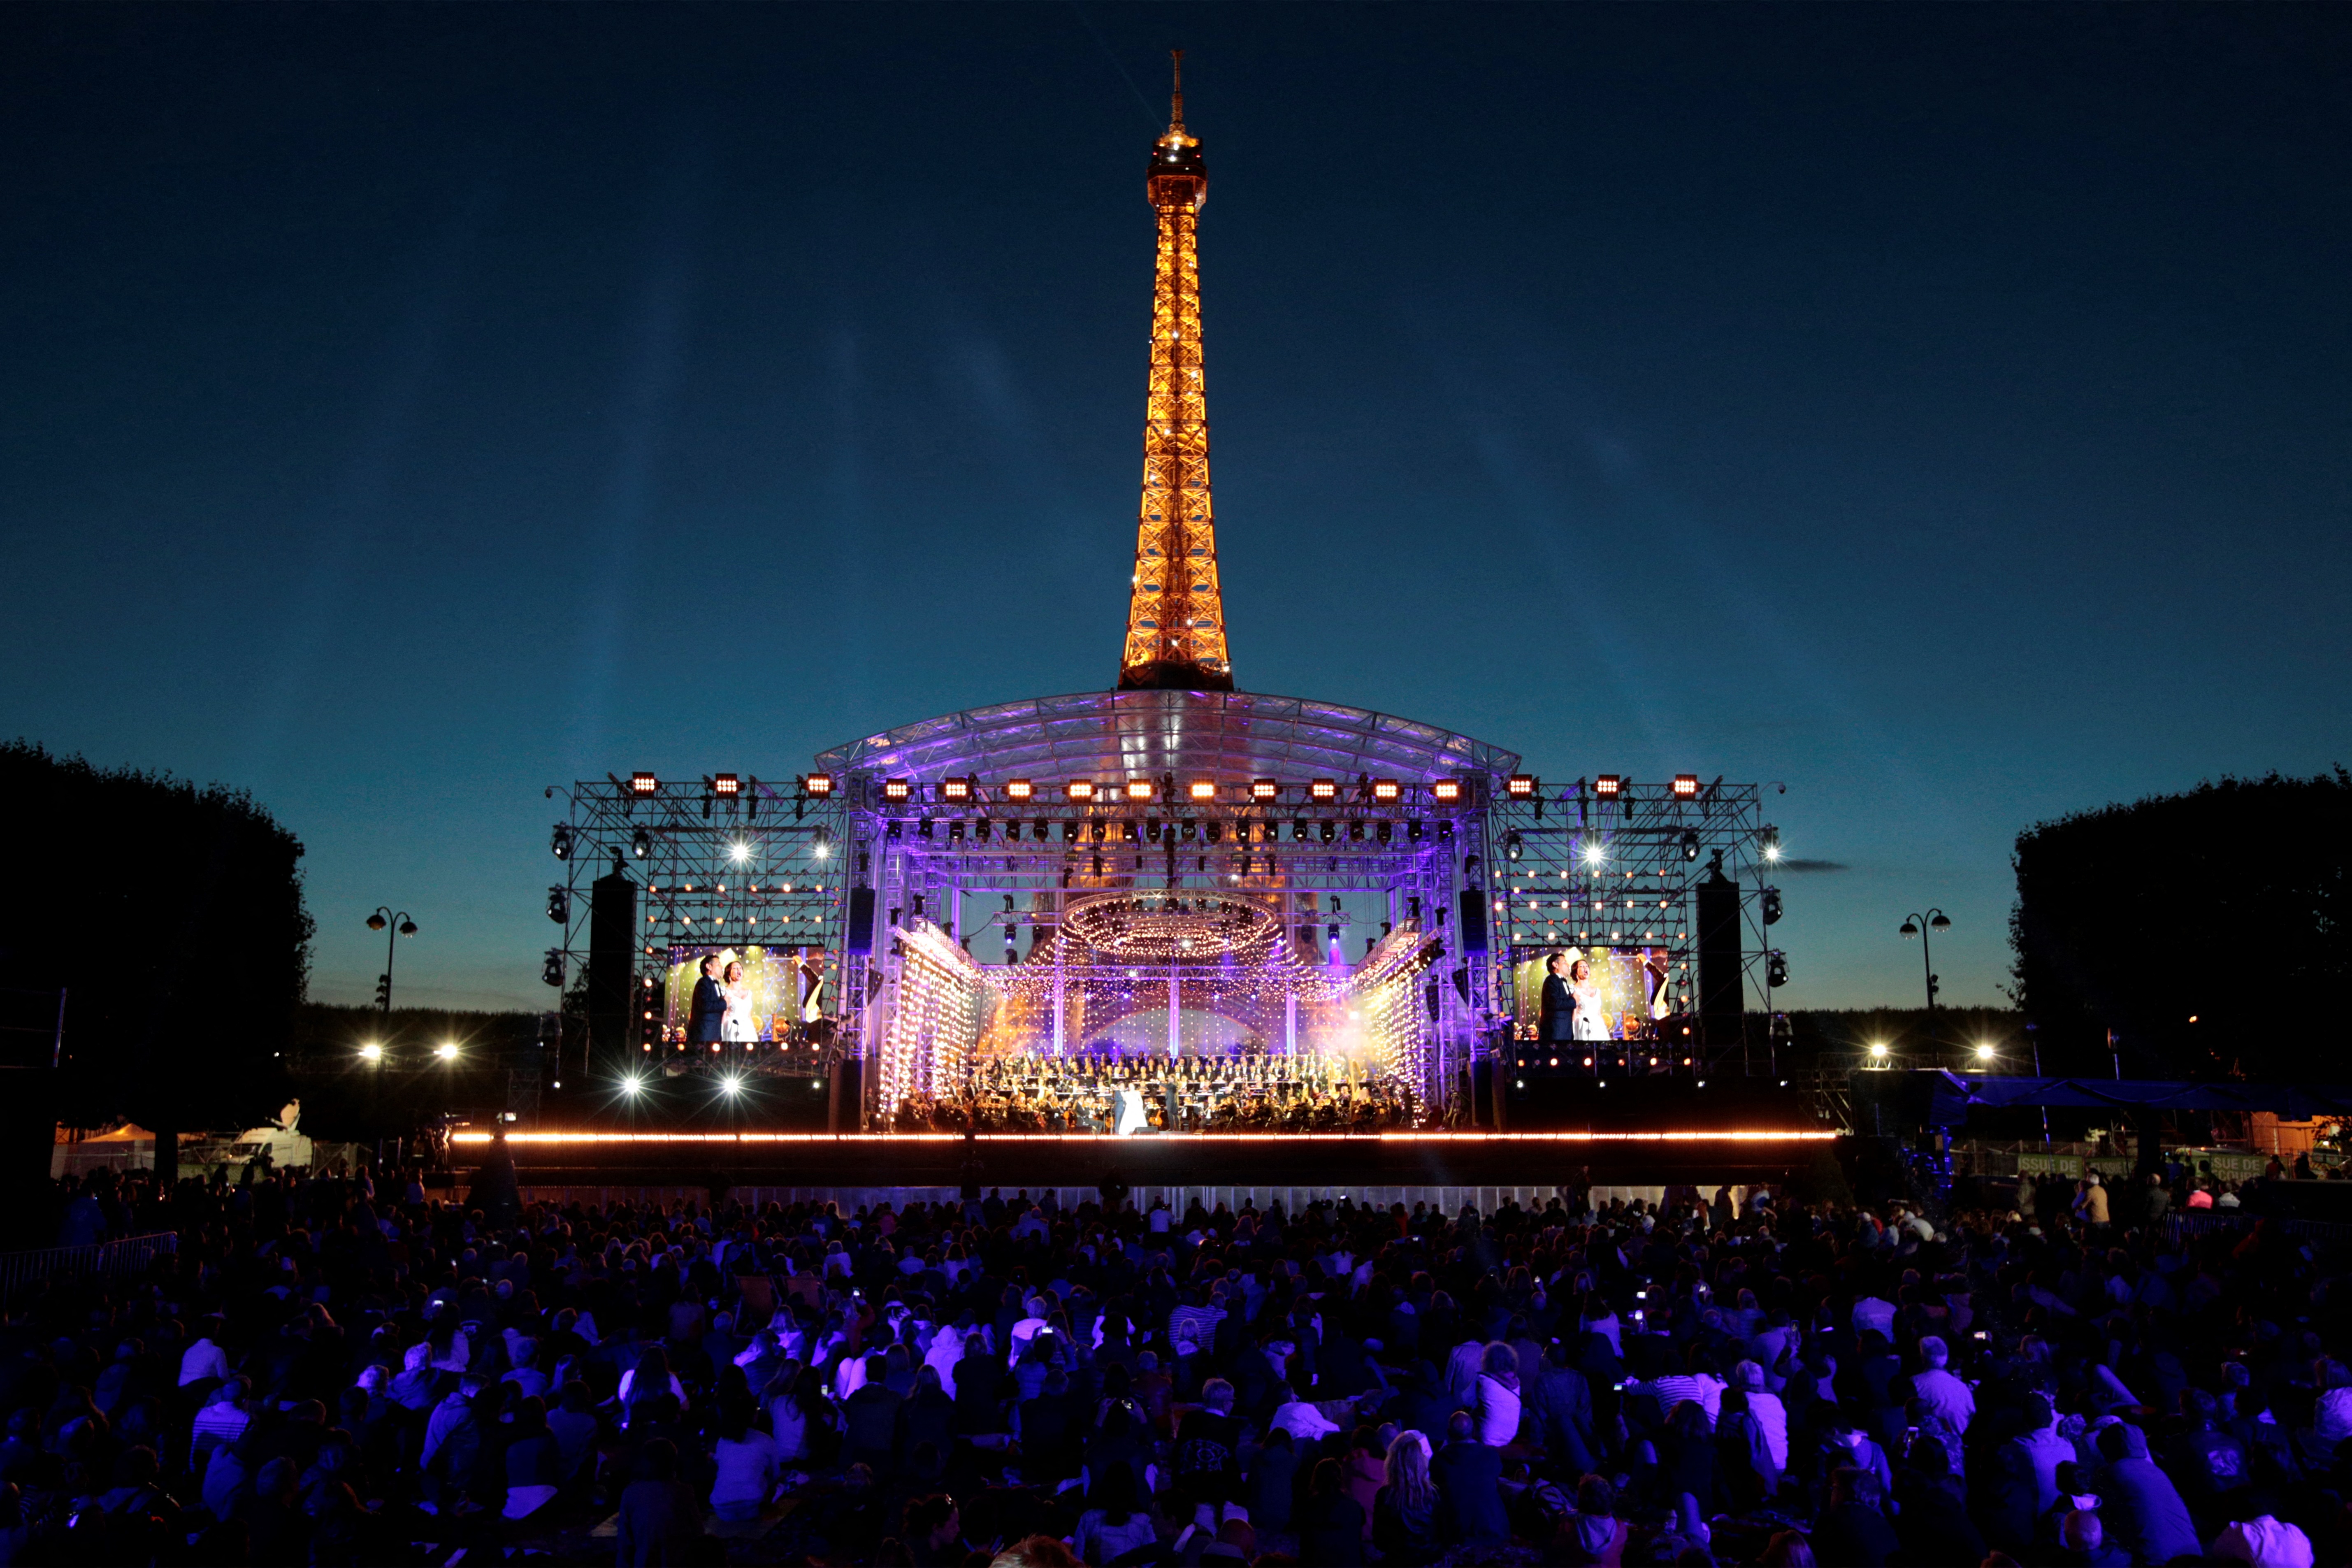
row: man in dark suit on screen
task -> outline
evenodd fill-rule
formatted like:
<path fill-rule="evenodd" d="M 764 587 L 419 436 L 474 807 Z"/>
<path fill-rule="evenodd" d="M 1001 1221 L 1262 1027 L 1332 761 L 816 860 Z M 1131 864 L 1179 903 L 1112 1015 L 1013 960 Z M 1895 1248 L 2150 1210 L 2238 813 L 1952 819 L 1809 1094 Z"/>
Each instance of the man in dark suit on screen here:
<path fill-rule="evenodd" d="M 1567 961 L 1564 955 L 1555 953 L 1546 960 L 1547 975 L 1542 984 L 1538 1037 L 1542 1042 L 1570 1042 L 1573 1038 L 1574 1001 L 1565 976 Z"/>
<path fill-rule="evenodd" d="M 716 954 L 704 957 L 700 963 L 700 975 L 693 989 L 687 1038 L 696 1045 L 716 1044 L 721 1040 L 723 1017 L 726 1010 L 726 1000 L 715 973 L 719 960 Z"/>

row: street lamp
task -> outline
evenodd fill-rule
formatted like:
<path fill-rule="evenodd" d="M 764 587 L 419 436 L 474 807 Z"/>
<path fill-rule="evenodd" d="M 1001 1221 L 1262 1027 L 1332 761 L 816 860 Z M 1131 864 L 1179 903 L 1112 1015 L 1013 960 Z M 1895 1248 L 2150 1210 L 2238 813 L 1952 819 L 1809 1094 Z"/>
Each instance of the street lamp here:
<path fill-rule="evenodd" d="M 391 981 L 396 941 L 399 936 L 414 937 L 418 928 L 405 911 L 395 913 L 387 906 L 380 906 L 367 918 L 366 925 L 371 931 L 387 931 L 387 954 L 386 968 L 379 982 L 377 999 L 380 1012 L 388 1016 L 390 1005 Z"/>
<path fill-rule="evenodd" d="M 1936 1008 L 1940 979 L 1932 969 L 1930 933 L 1939 933 L 1949 930 L 1950 922 L 1940 909 L 1931 907 L 1925 917 L 1917 913 L 1911 914 L 1899 929 L 1899 934 L 1906 939 L 1920 938 L 1923 949 L 1923 972 L 1925 975 L 1927 1006 L 1931 1015 Z"/>

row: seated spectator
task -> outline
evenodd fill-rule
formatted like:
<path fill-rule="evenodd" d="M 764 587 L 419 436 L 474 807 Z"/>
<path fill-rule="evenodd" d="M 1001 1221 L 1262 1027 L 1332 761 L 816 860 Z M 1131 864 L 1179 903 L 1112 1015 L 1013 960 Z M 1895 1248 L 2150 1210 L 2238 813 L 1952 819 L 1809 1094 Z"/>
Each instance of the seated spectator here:
<path fill-rule="evenodd" d="M 1431 1471 L 1431 1454 L 1427 1439 L 1420 1431 L 1409 1429 L 1399 1433 L 1390 1445 L 1384 1459 L 1385 1480 L 1374 1500 L 1371 1540 L 1383 1561 L 1412 1563 L 1430 1559 L 1441 1549 L 1438 1521 L 1439 1497 Z"/>
<path fill-rule="evenodd" d="M 1840 1568 L 1884 1568 L 1902 1547 L 1895 1531 L 1881 1510 L 1882 1489 L 1879 1478 L 1874 1472 L 1843 1465 L 1832 1472 L 1829 1500 L 1811 1537 L 1814 1552 L 1822 1563 Z"/>
<path fill-rule="evenodd" d="M 1500 1492 L 1501 1459 L 1499 1451 L 1478 1441 L 1475 1417 L 1466 1410 L 1456 1410 L 1448 1420 L 1446 1444 L 1432 1458 L 1431 1469 L 1438 1490 L 1437 1535 L 1444 1544 L 1491 1543 L 1508 1539 L 1507 1521 Z"/>
<path fill-rule="evenodd" d="M 1326 1565 L 1329 1568 L 1359 1568 L 1365 1561 L 1363 1537 L 1364 1517 L 1360 1506 L 1346 1493 L 1342 1468 L 1338 1460 L 1327 1458 L 1318 1461 L 1310 1476 L 1307 1499 L 1298 1513 L 1299 1563 Z"/>

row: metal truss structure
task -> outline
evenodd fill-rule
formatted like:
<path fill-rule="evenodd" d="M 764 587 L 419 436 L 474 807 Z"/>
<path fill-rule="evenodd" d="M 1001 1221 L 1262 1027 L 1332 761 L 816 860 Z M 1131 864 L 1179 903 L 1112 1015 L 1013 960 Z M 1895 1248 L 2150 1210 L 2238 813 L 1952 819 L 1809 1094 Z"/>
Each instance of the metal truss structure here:
<path fill-rule="evenodd" d="M 1769 927 L 1780 918 L 1780 894 L 1770 881 L 1779 852 L 1778 830 L 1764 820 L 1761 793 L 1753 784 L 1702 784 L 1692 774 L 1656 784 L 1603 774 L 1549 788 L 1532 779 L 1498 795 L 1491 813 L 1486 865 L 1494 932 L 1492 976 L 1501 996 L 1509 997 L 1520 966 L 1561 951 L 1662 950 L 1667 972 L 1657 1021 L 1697 1018 L 1701 887 L 1728 885 L 1737 902 L 1740 1018 L 1752 1012 L 1772 1017 L 1774 987 L 1785 984 L 1785 956 L 1771 948 Z M 1694 1029 L 1697 1066 L 1721 1072 L 1735 1056 L 1749 1072 L 1769 1071 L 1772 1061 L 1769 1025 L 1751 1040 L 1744 1022 L 1731 1039 L 1719 1023 L 1710 1035 Z"/>
<path fill-rule="evenodd" d="M 665 986 L 676 962 L 708 951 L 780 952 L 814 957 L 825 998 L 839 994 L 846 893 L 856 868 L 841 855 L 845 813 L 835 800 L 809 794 L 802 778 L 781 786 L 730 773 L 669 781 L 643 773 L 577 783 L 549 794 L 567 800 L 568 814 L 554 826 L 551 844 L 565 879 L 547 890 L 547 911 L 562 938 L 547 954 L 543 978 L 559 987 L 585 973 L 591 959 L 591 917 L 596 880 L 617 871 L 635 887 L 629 985 L 635 1048 L 649 1062 L 675 1063 L 690 1054 L 669 1023 Z M 823 1052 L 801 1029 L 777 1028 L 772 1038 L 726 1054 L 725 1067 L 782 1069 L 810 1066 Z"/>

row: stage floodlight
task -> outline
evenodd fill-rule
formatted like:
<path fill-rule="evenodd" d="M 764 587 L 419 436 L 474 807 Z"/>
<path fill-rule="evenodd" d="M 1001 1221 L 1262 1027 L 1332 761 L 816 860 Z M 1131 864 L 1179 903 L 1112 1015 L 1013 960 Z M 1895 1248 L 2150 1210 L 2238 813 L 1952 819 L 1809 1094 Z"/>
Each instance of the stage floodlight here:
<path fill-rule="evenodd" d="M 1015 801 L 1027 801 L 1033 798 L 1034 788 L 1033 782 L 1027 779 L 1014 779 L 1007 782 L 1004 787 L 1005 799 Z"/>
<path fill-rule="evenodd" d="M 1701 842 L 1698 835 L 1695 829 L 1685 829 L 1680 838 L 1680 845 L 1685 860 L 1694 862 L 1698 858 L 1701 849 Z"/>
<path fill-rule="evenodd" d="M 1365 836 L 1364 823 L 1360 819 L 1351 819 L 1349 824 L 1348 836 L 1350 842 L 1361 842 Z"/>
<path fill-rule="evenodd" d="M 965 837 L 966 825 L 960 818 L 950 823 L 948 832 L 948 837 L 950 843 L 961 844 Z"/>
<path fill-rule="evenodd" d="M 750 847 L 743 842 L 738 841 L 730 845 L 729 857 L 731 861 L 740 863 L 748 859 L 751 853 Z"/>
<path fill-rule="evenodd" d="M 740 793 L 740 781 L 738 775 L 731 773 L 716 774 L 712 781 L 712 790 L 714 794 L 724 796 L 734 796 Z"/>
<path fill-rule="evenodd" d="M 1454 835 L 1453 824 L 1450 820 L 1441 819 L 1437 824 L 1436 829 L 1438 840 L 1442 842 L 1450 842 Z"/>
<path fill-rule="evenodd" d="M 546 912 L 551 921 L 560 924 L 565 923 L 569 915 L 569 902 L 568 890 L 562 886 L 549 888 L 546 908 Z"/>
<path fill-rule="evenodd" d="M 1516 773 L 1508 776 L 1506 788 L 1507 797 L 1513 799 L 1532 799 L 1537 792 L 1537 780 L 1532 774 Z"/>
<path fill-rule="evenodd" d="M 1188 797 L 1194 801 L 1213 801 L 1216 795 L 1216 785 L 1213 780 L 1194 780 L 1188 784 Z"/>
<path fill-rule="evenodd" d="M 730 1096 L 740 1093 L 742 1088 L 742 1080 L 739 1076 L 728 1075 L 720 1079 L 720 1087 L 723 1092 Z"/>
<path fill-rule="evenodd" d="M 1980 1062 L 1990 1062 L 1995 1057 L 1995 1048 L 1990 1043 L 1980 1043 L 1975 1047 L 1975 1057 Z"/>
<path fill-rule="evenodd" d="M 359 1047 L 358 1054 L 362 1060 L 371 1063 L 379 1063 L 383 1056 L 383 1049 L 381 1044 L 371 1042 L 363 1044 Z"/>
<path fill-rule="evenodd" d="M 1868 1054 L 1874 1060 L 1883 1060 L 1888 1056 L 1889 1047 L 1885 1042 L 1871 1042 L 1868 1047 Z"/>
<path fill-rule="evenodd" d="M 1623 782 L 1620 774 L 1601 774 L 1594 780 L 1594 793 L 1597 797 L 1605 800 L 1612 800 L 1621 796 Z"/>
<path fill-rule="evenodd" d="M 815 858 L 829 858 L 832 845 L 832 835 L 829 827 L 818 826 L 813 834 L 813 852 Z"/>
<path fill-rule="evenodd" d="M 643 1080 L 637 1076 L 628 1076 L 622 1079 L 620 1085 L 622 1090 L 625 1095 L 634 1096 L 641 1092 L 643 1089 Z"/>
<path fill-rule="evenodd" d="M 1520 859 L 1523 852 L 1523 842 L 1520 835 L 1516 831 L 1506 834 L 1505 846 L 1507 859 L 1516 862 Z"/>
<path fill-rule="evenodd" d="M 572 851 L 572 834 L 568 825 L 559 824 L 553 828 L 551 840 L 551 849 L 555 858 L 561 860 L 568 860 Z"/>
<path fill-rule="evenodd" d="M 1333 842 L 1337 836 L 1337 823 L 1328 819 L 1319 823 L 1318 835 L 1321 842 L 1328 845 Z"/>
<path fill-rule="evenodd" d="M 1407 826 L 1407 837 L 1409 841 L 1416 844 L 1423 841 L 1424 835 L 1424 825 L 1419 818 L 1408 820 Z"/>
<path fill-rule="evenodd" d="M 971 799 L 971 782 L 966 778 L 950 778 L 941 781 L 939 789 L 939 798 L 950 802 L 963 802 Z"/>
<path fill-rule="evenodd" d="M 1785 987 L 1789 981 L 1789 972 L 1785 955 L 1775 950 L 1768 954 L 1767 970 L 1767 985 L 1775 989 Z"/>
<path fill-rule="evenodd" d="M 560 950 L 550 950 L 546 955 L 542 970 L 542 982 L 548 985 L 560 988 L 564 984 L 566 976 L 563 952 Z"/>
<path fill-rule="evenodd" d="M 1431 786 L 1432 797 L 1437 802 L 1450 804 L 1459 802 L 1462 795 L 1462 783 L 1457 779 L 1444 779 L 1433 782 Z"/>
<path fill-rule="evenodd" d="M 1328 802 L 1338 799 L 1338 786 L 1335 780 L 1327 777 L 1312 780 L 1308 787 L 1309 798 L 1317 802 Z"/>
<path fill-rule="evenodd" d="M 1761 902 L 1763 922 L 1768 925 L 1777 923 L 1782 917 L 1783 911 L 1781 892 L 1776 888 L 1768 887 L 1763 891 Z"/>
<path fill-rule="evenodd" d="M 1699 782 L 1696 774 L 1680 773 L 1674 775 L 1672 783 L 1672 795 L 1677 799 L 1696 799 L 1699 792 Z"/>
<path fill-rule="evenodd" d="M 1278 797 L 1279 788 L 1277 781 L 1268 778 L 1253 779 L 1250 788 L 1251 798 L 1255 801 L 1273 801 Z"/>
<path fill-rule="evenodd" d="M 631 844 L 632 852 L 635 858 L 644 859 L 650 857 L 652 847 L 652 837 L 645 828 L 638 828 L 633 833 Z"/>
<path fill-rule="evenodd" d="M 1392 823 L 1383 818 L 1376 825 L 1376 837 L 1379 842 L 1384 845 L 1391 843 L 1392 838 Z"/>
<path fill-rule="evenodd" d="M 631 774 L 629 784 L 630 790 L 634 795 L 644 795 L 656 794 L 659 788 L 659 782 L 656 774 L 649 772 L 638 771 Z"/>
<path fill-rule="evenodd" d="M 882 784 L 881 793 L 885 801 L 902 802 L 911 799 L 912 788 L 910 782 L 905 779 L 887 779 Z"/>
<path fill-rule="evenodd" d="M 1392 803 L 1401 799 L 1401 783 L 1394 779 L 1375 779 L 1371 786 L 1372 797 L 1376 802 Z"/>
<path fill-rule="evenodd" d="M 455 1060 L 458 1053 L 458 1047 L 453 1042 L 444 1042 L 436 1047 L 436 1057 L 444 1061 Z"/>
<path fill-rule="evenodd" d="M 1066 785 L 1066 798 L 1072 801 L 1090 801 L 1095 798 L 1096 785 L 1093 780 L 1078 779 L 1068 781 Z"/>
<path fill-rule="evenodd" d="M 1588 865 L 1597 866 L 1603 863 L 1606 858 L 1605 847 L 1597 841 L 1587 846 L 1583 851 L 1583 858 Z"/>
<path fill-rule="evenodd" d="M 1148 802 L 1154 798 L 1155 787 L 1150 779 L 1129 779 L 1125 785 L 1125 795 L 1129 801 Z"/>
<path fill-rule="evenodd" d="M 1212 844 L 1220 842 L 1222 837 L 1222 828 L 1220 824 L 1213 821 L 1203 825 L 1202 834 L 1206 841 Z"/>
<path fill-rule="evenodd" d="M 811 796 L 816 798 L 829 798 L 834 794 L 835 782 L 832 774 L 816 772 L 807 776 L 805 783 L 805 792 Z"/>

